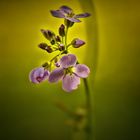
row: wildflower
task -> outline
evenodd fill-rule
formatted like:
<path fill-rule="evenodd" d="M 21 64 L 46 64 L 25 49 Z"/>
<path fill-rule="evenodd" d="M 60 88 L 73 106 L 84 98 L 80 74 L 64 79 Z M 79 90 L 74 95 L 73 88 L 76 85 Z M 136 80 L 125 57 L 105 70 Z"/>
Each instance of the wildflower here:
<path fill-rule="evenodd" d="M 85 42 L 84 41 L 77 38 L 73 39 L 74 40 L 70 43 L 72 44 L 74 48 L 78 48 L 85 44 Z"/>
<path fill-rule="evenodd" d="M 90 70 L 86 65 L 82 64 L 75 64 L 77 63 L 77 59 L 75 55 L 71 54 L 69 54 L 64 56 L 60 59 L 60 63 L 59 61 L 60 66 L 61 67 L 57 68 L 51 72 L 48 80 L 50 81 L 48 82 L 54 83 L 60 81 L 58 80 L 62 80 L 62 86 L 63 90 L 68 91 L 66 92 L 71 92 L 73 90 L 77 89 L 77 88 L 80 83 L 80 78 L 84 78 L 88 77 L 88 76 L 90 72 Z"/>
<path fill-rule="evenodd" d="M 67 6 L 62 6 L 57 10 L 52 10 L 50 11 L 52 15 L 53 16 L 59 18 L 63 18 L 69 21 L 74 22 L 82 22 L 77 18 L 83 18 L 88 17 L 91 15 L 89 13 L 75 14 L 71 8 Z"/>
<path fill-rule="evenodd" d="M 48 79 L 50 72 L 42 67 L 38 67 L 40 68 L 36 68 L 31 71 L 29 75 L 29 78 L 32 83 L 39 84 L 39 83 L 44 81 Z"/>

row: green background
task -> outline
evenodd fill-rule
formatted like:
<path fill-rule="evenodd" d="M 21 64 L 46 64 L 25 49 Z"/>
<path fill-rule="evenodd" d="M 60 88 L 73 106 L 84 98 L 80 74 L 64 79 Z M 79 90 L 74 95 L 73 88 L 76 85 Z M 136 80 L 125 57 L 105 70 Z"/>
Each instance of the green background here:
<path fill-rule="evenodd" d="M 55 106 L 56 102 L 62 101 L 69 109 L 74 110 L 85 102 L 85 97 L 83 84 L 82 83 L 79 89 L 70 94 L 65 93 L 61 88 L 61 82 L 57 85 L 53 84 L 52 85 L 46 82 L 39 85 L 34 85 L 29 82 L 28 77 L 30 70 L 39 66 L 49 58 L 48 54 L 39 49 L 37 46 L 40 42 L 46 41 L 40 32 L 41 28 L 56 30 L 63 21 L 63 20 L 52 17 L 49 12 L 50 9 L 56 9 L 62 5 L 67 5 L 73 8 L 76 13 L 87 12 L 91 13 L 92 17 L 83 20 L 83 22 L 79 24 L 75 24 L 69 33 L 69 41 L 74 37 L 78 37 L 84 40 L 86 40 L 87 44 L 81 48 L 73 51 L 75 53 L 82 63 L 86 63 L 90 67 L 91 71 L 89 82 L 92 95 L 93 115 L 93 134 L 97 140 L 140 140 L 140 134 L 139 120 L 140 116 L 139 109 L 140 79 L 140 41 L 139 43 L 140 37 L 140 2 L 136 0 L 119 0 L 115 1 L 111 0 L 96 0 L 92 1 L 88 0 L 50 0 L 52 1 L 44 0 L 23 0 L 19 1 L 13 0 L 1 0 L 0 5 L 0 82 L 0 140 L 7 140 L 71 140 L 74 136 L 71 128 L 65 125 L 65 120 L 69 119 L 66 113 L 62 111 Z M 82 134 L 79 134 L 76 139 L 80 140 L 84 139 Z"/>

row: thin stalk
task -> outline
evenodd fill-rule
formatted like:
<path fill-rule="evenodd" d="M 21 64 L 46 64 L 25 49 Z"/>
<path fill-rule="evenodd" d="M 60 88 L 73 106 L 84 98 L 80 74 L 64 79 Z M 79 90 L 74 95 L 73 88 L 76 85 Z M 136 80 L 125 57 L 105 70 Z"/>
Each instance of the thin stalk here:
<path fill-rule="evenodd" d="M 68 27 L 66 27 L 65 38 L 65 49 L 68 49 L 66 48 L 67 46 L 67 41 L 68 31 Z"/>
<path fill-rule="evenodd" d="M 62 37 L 62 44 L 64 44 L 64 37 Z"/>
<path fill-rule="evenodd" d="M 85 130 L 86 132 L 86 140 L 92 140 L 92 110 L 91 105 L 90 90 L 88 84 L 88 83 L 87 79 L 83 79 L 84 81 L 85 91 L 86 97 L 86 101 L 87 115 L 87 125 Z"/>

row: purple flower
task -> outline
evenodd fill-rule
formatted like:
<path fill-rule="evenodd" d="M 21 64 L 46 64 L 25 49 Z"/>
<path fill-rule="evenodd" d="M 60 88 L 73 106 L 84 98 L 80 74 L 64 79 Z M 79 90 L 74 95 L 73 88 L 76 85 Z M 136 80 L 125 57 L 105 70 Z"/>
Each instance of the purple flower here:
<path fill-rule="evenodd" d="M 59 64 L 60 62 L 60 66 L 61 67 L 57 68 L 51 72 L 48 80 L 50 81 L 48 82 L 54 83 L 60 81 L 58 80 L 62 80 L 62 86 L 63 90 L 65 90 L 67 92 L 71 92 L 73 90 L 77 89 L 77 88 L 80 83 L 80 78 L 84 78 L 88 77 L 88 76 L 90 72 L 90 70 L 86 65 L 82 64 L 76 64 L 77 60 L 76 56 L 72 54 L 67 54 L 69 55 L 66 55 L 61 58 Z"/>
<path fill-rule="evenodd" d="M 29 75 L 29 78 L 31 82 L 37 84 L 44 81 L 48 79 L 50 72 L 42 67 L 38 67 L 40 68 L 36 68 L 31 71 Z"/>
<path fill-rule="evenodd" d="M 63 18 L 72 22 L 82 22 L 77 18 L 83 18 L 88 17 L 91 15 L 88 13 L 77 14 L 73 13 L 73 11 L 70 7 L 66 6 L 62 6 L 57 10 L 52 10 L 50 11 L 53 16 L 59 18 Z"/>

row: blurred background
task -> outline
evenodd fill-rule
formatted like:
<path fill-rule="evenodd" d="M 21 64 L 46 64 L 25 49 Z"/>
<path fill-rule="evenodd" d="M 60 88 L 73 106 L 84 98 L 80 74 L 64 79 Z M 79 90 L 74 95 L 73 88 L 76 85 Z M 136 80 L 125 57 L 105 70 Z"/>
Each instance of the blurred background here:
<path fill-rule="evenodd" d="M 84 22 L 75 24 L 71 29 L 69 33 L 69 42 L 73 37 L 78 37 L 86 41 L 86 45 L 81 48 L 73 51 L 75 53 L 82 63 L 86 63 L 91 68 L 91 74 L 88 80 L 90 85 L 93 109 L 93 134 L 97 140 L 140 140 L 140 127 L 139 123 L 140 113 L 139 109 L 140 85 L 139 81 L 140 77 L 140 27 L 140 2 L 136 0 L 119 0 L 115 1 L 109 0 L 70 0 L 38 0 L 1 0 L 0 5 L 0 82 L 0 140 L 54 140 L 58 139 L 63 140 L 72 140 L 73 134 L 71 127 L 65 125 L 65 121 L 69 119 L 66 113 L 57 108 L 55 104 L 57 102 L 63 102 L 70 110 L 76 110 L 77 106 L 83 105 L 85 101 L 85 96 L 83 82 L 77 91 L 75 91 L 70 94 L 64 92 L 61 88 L 61 82 L 57 85 L 46 82 L 39 85 L 34 85 L 29 82 L 28 76 L 30 71 L 34 68 L 39 66 L 51 57 L 45 52 L 39 49 L 37 45 L 45 40 L 40 31 L 40 29 L 51 29 L 56 32 L 57 32 L 59 25 L 64 21 L 61 19 L 56 19 L 50 15 L 49 10 L 54 9 L 58 9 L 59 6 L 66 5 L 72 7 L 75 13 L 90 12 L 92 16 L 82 20 Z M 81 134 L 75 139 L 83 140 L 85 137 Z"/>

